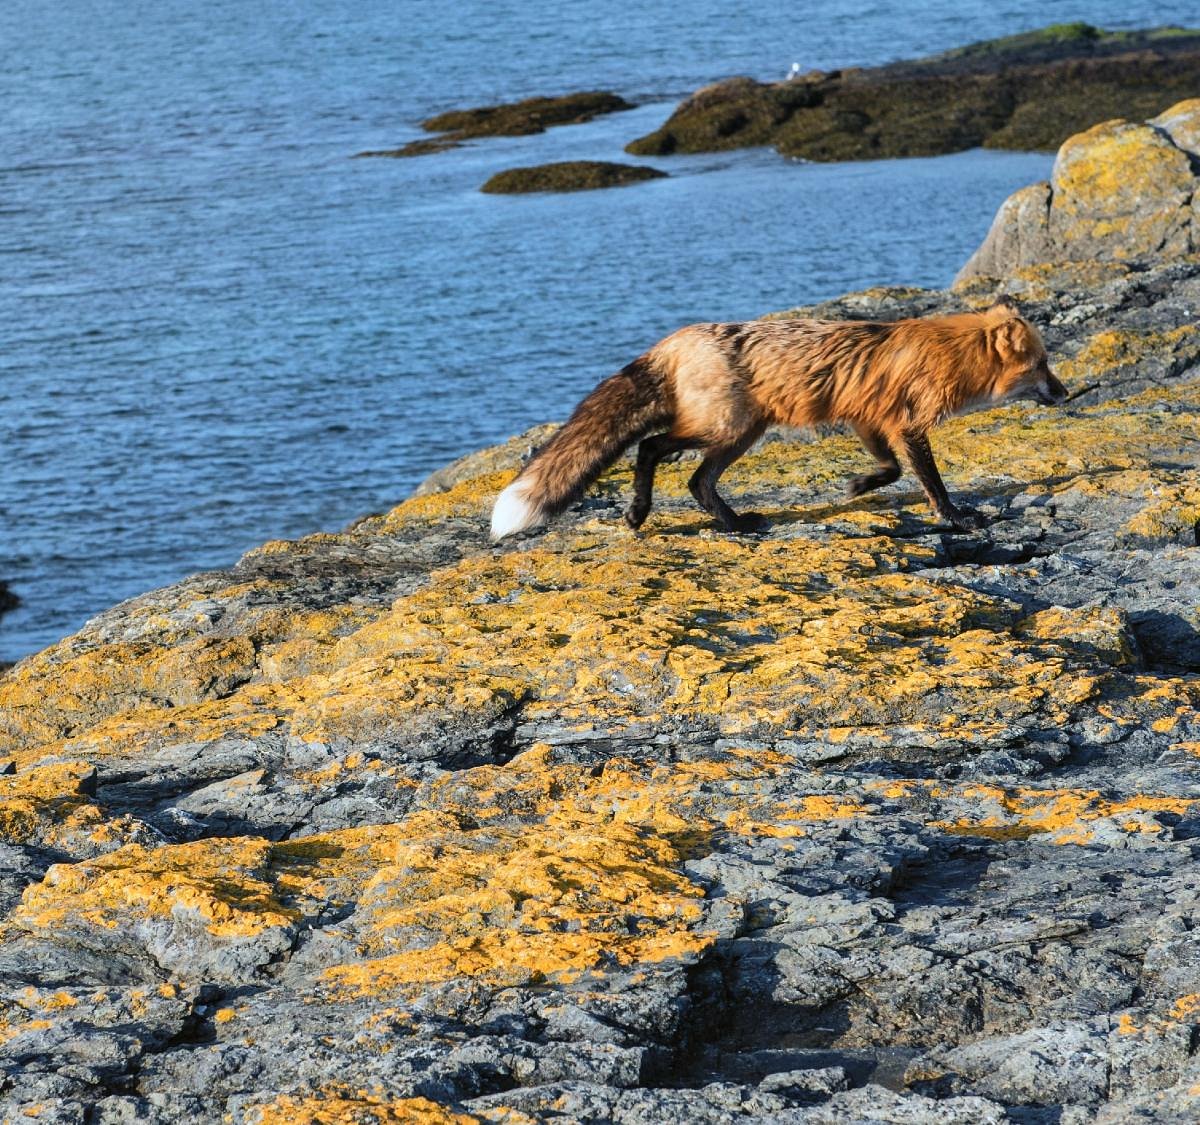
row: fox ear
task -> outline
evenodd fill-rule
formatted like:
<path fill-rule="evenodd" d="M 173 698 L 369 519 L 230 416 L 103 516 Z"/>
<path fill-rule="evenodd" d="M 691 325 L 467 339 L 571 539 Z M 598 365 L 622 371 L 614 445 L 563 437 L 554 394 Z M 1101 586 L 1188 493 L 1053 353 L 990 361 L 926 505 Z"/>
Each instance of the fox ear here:
<path fill-rule="evenodd" d="M 1018 317 L 1020 313 L 1017 305 L 1013 298 L 1006 294 L 1001 294 L 987 311 L 988 318 L 994 321 L 1001 321 Z"/>
<path fill-rule="evenodd" d="M 1028 337 L 1023 323 L 1014 316 L 1005 319 L 988 330 L 988 334 L 993 346 L 1003 361 L 1009 361 L 1024 355 L 1029 349 Z"/>

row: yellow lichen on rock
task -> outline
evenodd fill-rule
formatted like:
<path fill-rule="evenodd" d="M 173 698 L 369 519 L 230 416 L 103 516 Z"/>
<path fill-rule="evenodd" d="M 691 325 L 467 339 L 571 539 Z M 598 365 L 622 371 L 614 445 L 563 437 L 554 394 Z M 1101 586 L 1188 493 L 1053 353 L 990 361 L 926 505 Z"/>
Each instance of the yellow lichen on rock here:
<path fill-rule="evenodd" d="M 20 932 L 70 933 L 86 945 L 88 930 L 159 936 L 155 947 L 171 949 L 185 937 L 194 951 L 197 940 L 214 949 L 276 933 L 275 947 L 287 943 L 297 924 L 332 907 L 354 904 L 361 929 L 361 957 L 330 969 L 325 977 L 334 992 L 372 991 L 464 977 L 498 984 L 547 980 L 617 966 L 693 957 L 713 940 L 704 926 L 703 890 L 680 870 L 706 833 L 756 831 L 754 823 L 815 823 L 863 812 L 853 800 L 815 795 L 796 806 L 740 793 L 743 782 L 778 775 L 784 759 L 771 753 L 730 752 L 721 760 L 671 767 L 612 760 L 600 771 L 562 761 L 544 748 L 519 756 L 509 770 L 485 767 L 448 778 L 430 790 L 431 807 L 393 824 L 341 830 L 273 844 L 258 838 L 216 839 L 152 848 L 133 845 L 97 860 L 52 867 L 43 881 L 28 888 L 11 920 Z M 519 823 L 502 828 L 486 826 L 486 809 L 501 806 Z"/>
<path fill-rule="evenodd" d="M 343 669 L 329 677 L 317 705 L 296 711 L 293 731 L 328 741 L 436 708 L 467 713 L 523 700 L 563 707 L 567 714 L 587 715 L 591 699 L 603 695 L 606 716 L 644 714 L 647 706 L 720 712 L 729 696 L 731 676 L 751 690 L 770 692 L 775 681 L 769 667 L 755 665 L 759 656 L 768 657 L 809 618 L 834 611 L 835 595 L 814 596 L 811 575 L 847 585 L 861 576 L 908 566 L 929 552 L 891 540 L 861 539 L 830 547 L 817 544 L 762 544 L 756 549 L 724 541 L 675 540 L 670 534 L 606 544 L 578 535 L 554 548 L 470 559 L 434 575 L 428 585 L 341 643 L 336 657 Z M 471 591 L 466 601 L 456 592 Z"/>
<path fill-rule="evenodd" d="M 321 666 L 322 655 L 343 635 L 379 612 L 360 605 L 344 604 L 318 610 L 283 608 L 275 601 L 277 584 L 260 581 L 216 589 L 204 597 L 186 596 L 168 613 L 136 612 L 127 632 L 140 634 L 129 641 L 97 643 L 70 638 L 42 652 L 35 661 L 20 664 L 0 681 L 0 745 L 14 752 L 94 731 L 108 720 L 119 725 L 125 717 L 136 714 L 135 727 L 150 730 L 156 725 L 151 716 L 201 714 L 205 705 L 268 682 L 308 673 Z M 214 636 L 205 628 L 237 607 L 238 636 Z M 206 612 L 193 612 L 198 603 Z"/>
<path fill-rule="evenodd" d="M 1056 844 L 1087 844 L 1095 839 L 1097 822 L 1107 822 L 1118 831 L 1131 834 L 1159 834 L 1167 830 L 1157 818 L 1163 814 L 1182 817 L 1200 807 L 1200 800 L 1151 794 L 1138 794 L 1120 798 L 1106 797 L 1096 790 L 1019 787 L 1015 788 L 978 784 L 948 786 L 941 783 L 914 782 L 904 796 L 909 798 L 918 793 L 950 812 L 957 804 L 971 808 L 973 812 L 944 819 L 929 819 L 930 826 L 954 833 L 1020 840 L 1031 835 L 1043 835 Z"/>
<path fill-rule="evenodd" d="M 51 866 L 42 883 L 29 886 L 11 919 L 25 930 L 52 930 L 63 925 L 113 929 L 151 919 L 191 918 L 214 937 L 235 939 L 255 936 L 270 928 L 290 928 L 297 914 L 277 901 L 266 873 L 271 845 L 265 840 L 248 838 L 211 840 L 154 848 L 133 844 L 98 859 Z"/>
<path fill-rule="evenodd" d="M 95 768 L 85 762 L 69 762 L 39 767 L 8 776 L 0 776 L 0 839 L 14 843 L 35 842 L 45 831 L 47 821 L 54 825 L 87 809 L 94 809 L 98 820 L 101 815 L 90 802 L 89 794 L 94 785 Z"/>
<path fill-rule="evenodd" d="M 1026 268 L 1048 263 L 1054 271 L 1062 263 L 1122 262 L 1183 257 L 1199 248 L 1193 198 L 1197 181 L 1192 167 L 1200 144 L 1200 100 L 1189 98 L 1143 124 L 1120 119 L 1106 120 L 1068 138 L 1059 149 L 1049 183 L 1041 182 L 1019 190 L 1002 203 L 987 237 L 960 271 L 957 280 L 961 292 L 970 292 L 975 278 L 1018 278 L 1018 291 L 1036 299 L 1052 299 L 1066 287 L 1087 293 L 1088 285 L 1079 278 L 1050 285 L 1022 276 Z"/>
<path fill-rule="evenodd" d="M 1005 288 L 1022 299 L 1036 301 L 1052 299 L 1055 293 L 1065 288 L 1087 292 L 1127 276 L 1131 268 L 1125 263 L 1094 258 L 1079 261 L 1059 260 L 1026 264 L 1014 269 L 1005 280 Z M 985 304 L 995 298 L 997 279 L 968 277 L 956 283 L 955 290 L 968 294 L 983 288 L 989 297 Z"/>
<path fill-rule="evenodd" d="M 690 835 L 706 826 L 701 818 L 679 815 L 696 797 L 700 781 L 686 770 L 645 770 L 619 761 L 607 764 L 600 776 L 574 765 L 546 766 L 545 754 L 536 754 L 510 773 L 484 768 L 457 780 L 457 793 L 434 798 L 444 811 L 418 814 L 405 824 L 409 841 L 397 844 L 392 863 L 380 869 L 360 895 L 358 917 L 366 923 L 362 952 L 369 959 L 333 967 L 324 974 L 335 993 L 375 992 L 467 976 L 501 987 L 567 978 L 609 967 L 693 957 L 713 940 L 703 928 L 703 891 L 680 871 Z M 501 805 L 525 822 L 517 827 L 469 828 L 475 810 Z"/>
<path fill-rule="evenodd" d="M 1174 104 L 1152 119 L 1147 123 L 1168 133 L 1177 146 L 1200 157 L 1200 98 L 1189 98 Z"/>
<path fill-rule="evenodd" d="M 1200 487 L 1191 483 L 1153 489 L 1151 502 L 1125 523 L 1119 534 L 1126 539 L 1134 540 L 1145 539 L 1153 542 L 1172 541 L 1195 547 L 1200 541 Z"/>
<path fill-rule="evenodd" d="M 921 700 L 935 689 L 987 688 L 988 714 L 971 716 L 984 729 L 1059 697 L 1052 714 L 1088 695 L 1090 686 L 1062 661 L 1077 650 L 1013 631 L 1015 612 L 1002 601 L 907 573 L 935 561 L 931 548 L 885 534 L 901 520 L 879 497 L 853 503 L 805 505 L 767 512 L 782 527 L 819 524 L 825 537 L 750 541 L 698 535 L 704 516 L 658 511 L 641 537 L 616 528 L 550 529 L 536 549 L 472 556 L 432 574 L 424 586 L 386 609 L 345 606 L 299 611 L 255 605 L 249 637 L 220 639 L 166 632 L 177 648 L 147 642 L 82 648 L 65 643 L 18 667 L 0 685 L 9 749 L 28 762 L 49 754 L 91 759 L 149 753 L 159 746 L 284 733 L 307 742 L 336 745 L 403 728 L 411 739 L 427 738 L 450 721 L 486 722 L 518 707 L 532 719 L 553 714 L 580 723 L 628 721 L 666 713 L 708 716 L 731 735 L 763 726 L 824 740 L 833 727 L 936 726 L 940 719 L 921 713 Z M 1103 406 L 1065 418 L 1058 413 L 998 411 L 953 421 L 940 429 L 936 443 L 952 481 L 987 481 L 991 489 L 1097 490 L 1150 499 L 1166 477 L 1157 462 L 1195 451 L 1200 428 L 1189 410 L 1162 415 Z M 736 466 L 730 485 L 750 489 L 839 478 L 863 462 L 850 441 L 838 438 L 807 445 L 771 443 Z M 456 495 L 490 496 L 493 481 L 466 481 L 429 500 L 457 504 Z M 688 465 L 664 468 L 665 491 L 684 488 Z M 1143 521 L 1180 522 L 1184 496 L 1177 510 L 1150 509 Z M 401 506 L 379 523 L 394 528 L 421 517 Z M 220 596 L 268 598 L 270 585 L 256 584 Z M 1180 406 L 1197 404 L 1194 384 L 1174 395 Z M 611 479 L 627 490 L 628 468 L 617 468 Z M 914 494 L 915 515 L 925 519 L 924 503 Z"/>
<path fill-rule="evenodd" d="M 373 518 L 370 523 L 362 525 L 365 529 L 385 531 L 399 524 L 414 520 L 439 520 L 460 516 L 474 516 L 482 519 L 489 512 L 496 495 L 511 479 L 513 472 L 502 469 L 470 478 L 452 485 L 447 490 L 414 497 L 401 503 L 383 516 Z"/>
<path fill-rule="evenodd" d="M 1052 607 L 1033 614 L 1017 623 L 1016 635 L 1054 641 L 1059 645 L 1076 650 L 1083 659 L 1098 659 L 1106 664 L 1118 667 L 1134 666 L 1137 662 L 1136 642 L 1131 631 L 1128 616 L 1123 610 L 1104 607 L 1089 607 L 1074 609 Z"/>
<path fill-rule="evenodd" d="M 125 843 L 146 838 L 149 834 L 140 822 L 128 814 L 111 816 L 92 799 L 96 770 L 88 762 L 69 761 L 38 766 L 0 777 L 0 840 L 20 844 L 38 844 L 59 849 L 70 854 L 84 856 L 110 851 Z"/>
<path fill-rule="evenodd" d="M 1149 356 L 1174 358 L 1184 364 L 1195 362 L 1200 356 L 1200 333 L 1194 325 L 1185 325 L 1165 332 L 1139 331 L 1109 329 L 1090 336 L 1084 346 L 1073 357 L 1059 364 L 1059 374 L 1067 383 L 1101 377 L 1114 370 L 1139 364 Z"/>
<path fill-rule="evenodd" d="M 1188 250 L 1184 212 L 1195 182 L 1188 156 L 1154 127 L 1117 120 L 1102 123 L 1067 140 L 1059 150 L 1052 177 L 1053 194 L 1050 207 L 1050 230 L 1060 242 L 1108 245 L 1112 256 L 1121 259 L 1164 248 L 1165 241 L 1173 240 L 1168 253 Z"/>
<path fill-rule="evenodd" d="M 243 1125 L 478 1125 L 488 1119 L 454 1111 L 424 1097 L 393 1099 L 366 1094 L 332 1093 L 327 1094 L 281 1095 L 269 1102 L 247 1108 L 244 1113 Z"/>
<path fill-rule="evenodd" d="M 1176 486 L 1183 476 L 1174 466 L 1194 458 L 1200 439 L 1200 385 L 1190 384 L 1156 397 L 1156 404 L 1171 401 L 1179 408 L 1171 413 L 1124 409 L 1110 403 L 1080 410 L 1067 420 L 1052 411 L 1023 416 L 994 412 L 951 421 L 938 431 L 937 446 L 949 479 L 969 483 L 994 493 L 1043 491 L 1049 499 L 1074 493 L 1101 500 L 1123 498 L 1151 500 L 1158 491 Z M 1139 395 L 1127 400 L 1142 407 L 1147 395 Z"/>

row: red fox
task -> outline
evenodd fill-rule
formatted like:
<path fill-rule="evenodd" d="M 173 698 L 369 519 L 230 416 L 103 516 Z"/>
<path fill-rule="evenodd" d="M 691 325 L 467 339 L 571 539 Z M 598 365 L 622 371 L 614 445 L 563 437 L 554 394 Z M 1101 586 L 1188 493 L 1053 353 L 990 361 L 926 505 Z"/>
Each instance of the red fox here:
<path fill-rule="evenodd" d="M 495 540 L 531 527 L 564 510 L 632 443 L 639 439 L 632 501 L 624 516 L 630 527 L 639 528 L 650 512 L 655 468 L 665 457 L 685 449 L 700 448 L 704 459 L 688 483 L 694 499 L 727 532 L 757 531 L 766 523 L 757 512 L 735 513 L 716 491 L 716 480 L 774 423 L 800 427 L 829 422 L 849 423 L 878 464 L 874 471 L 852 478 L 847 489 L 853 497 L 896 481 L 902 473 L 898 454 L 908 461 L 937 516 L 963 532 L 985 525 L 975 510 L 954 505 L 941 479 L 926 436 L 931 427 L 955 414 L 1024 397 L 1055 405 L 1067 399 L 1067 390 L 1051 372 L 1041 336 L 1006 296 L 986 311 L 879 322 L 799 319 L 692 325 L 676 331 L 602 383 L 578 405 L 569 419 L 495 500 L 490 531 Z"/>

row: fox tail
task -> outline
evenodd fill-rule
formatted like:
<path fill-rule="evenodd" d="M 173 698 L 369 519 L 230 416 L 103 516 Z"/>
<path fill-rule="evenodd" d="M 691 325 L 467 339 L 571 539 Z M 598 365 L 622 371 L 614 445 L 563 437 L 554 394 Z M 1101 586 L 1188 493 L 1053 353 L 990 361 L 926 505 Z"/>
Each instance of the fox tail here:
<path fill-rule="evenodd" d="M 667 424 L 671 419 L 662 376 L 649 356 L 645 354 L 602 382 L 576 408 L 567 421 L 525 467 L 515 480 L 498 495 L 492 512 L 491 538 L 499 539 L 537 525 L 566 509 L 632 442 Z"/>

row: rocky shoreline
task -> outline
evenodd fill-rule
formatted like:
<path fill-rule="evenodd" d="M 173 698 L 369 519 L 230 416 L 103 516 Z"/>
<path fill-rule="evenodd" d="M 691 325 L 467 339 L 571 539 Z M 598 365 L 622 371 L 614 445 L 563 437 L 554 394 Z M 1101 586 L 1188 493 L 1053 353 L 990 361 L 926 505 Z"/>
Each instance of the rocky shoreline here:
<path fill-rule="evenodd" d="M 781 315 L 887 319 L 984 306 L 1006 291 L 1043 330 L 1054 365 L 1075 396 L 1064 408 L 1018 405 L 953 420 L 932 435 L 948 483 L 992 520 L 985 532 L 964 536 L 935 525 L 912 478 L 854 501 L 843 490 L 866 456 L 849 437 L 772 434 L 727 474 L 729 496 L 771 518 L 764 535 L 720 535 L 687 496 L 688 462 L 662 467 L 657 507 L 639 534 L 619 518 L 632 475 L 626 460 L 553 526 L 496 547 L 486 537 L 489 503 L 547 427 L 450 465 L 400 506 L 337 533 L 264 544 L 233 565 L 127 601 L 0 678 L 0 1103 L 8 1120 L 70 1123 L 523 1122 L 1079 1125 L 1196 1120 L 1200 1070 L 1200 627 L 1195 592 L 1200 586 L 1200 253 L 1139 254 L 1130 240 L 1123 259 L 1027 263 L 1005 277 L 971 276 L 950 290 L 873 289 Z"/>
<path fill-rule="evenodd" d="M 1200 90 L 1200 32 L 1170 28 L 1113 34 L 1079 23 L 977 44 L 928 59 L 906 61 L 879 67 L 809 72 L 787 82 L 761 83 L 749 78 L 733 78 L 705 87 L 684 101 L 661 128 L 626 145 L 628 153 L 644 156 L 716 151 L 763 145 L 774 146 L 782 155 L 819 162 L 936 155 L 982 146 L 1019 150 L 1055 149 L 1071 135 L 1107 118 L 1145 119 Z"/>

